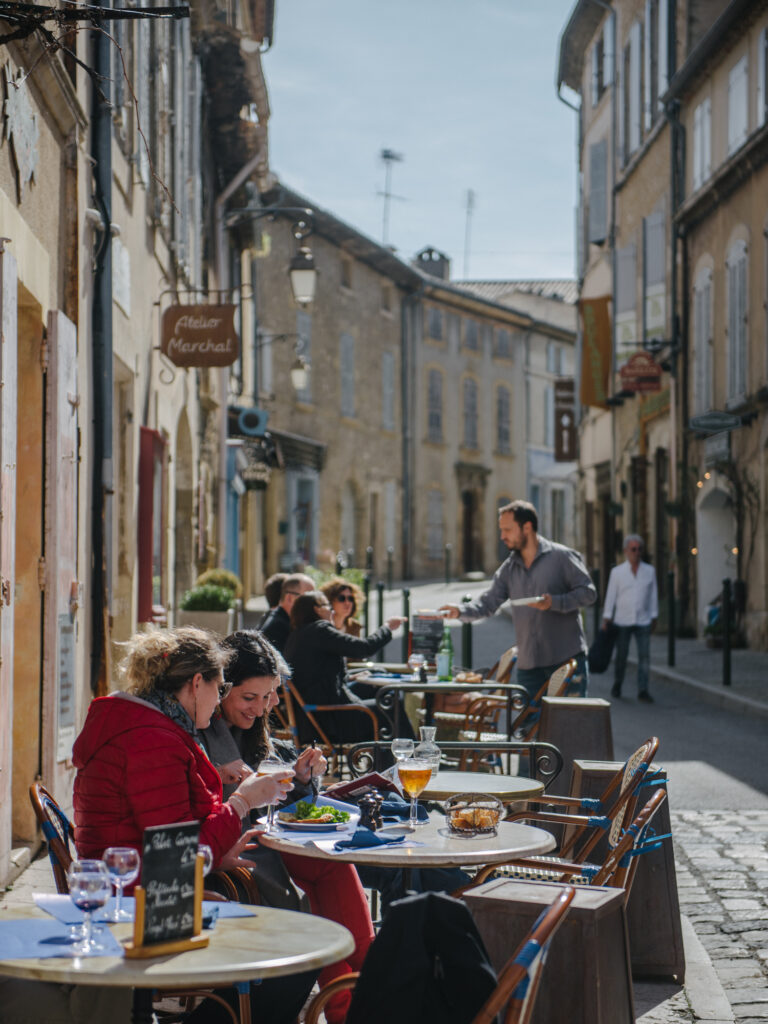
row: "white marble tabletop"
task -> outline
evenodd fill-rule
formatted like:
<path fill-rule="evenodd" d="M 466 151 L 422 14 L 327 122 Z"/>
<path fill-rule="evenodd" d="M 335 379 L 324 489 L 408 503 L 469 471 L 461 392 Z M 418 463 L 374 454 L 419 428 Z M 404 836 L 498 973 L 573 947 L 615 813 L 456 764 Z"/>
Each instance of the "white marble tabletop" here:
<path fill-rule="evenodd" d="M 542 829 L 516 823 L 501 822 L 496 836 L 460 837 L 449 831 L 444 815 L 433 813 L 428 822 L 410 832 L 405 825 L 386 826 L 384 835 L 404 835 L 420 845 L 395 844 L 329 853 L 312 845 L 301 845 L 291 841 L 290 833 L 277 833 L 260 836 L 259 843 L 280 851 L 298 855 L 365 865 L 421 867 L 454 867 L 500 863 L 506 860 L 548 852 L 554 848 L 555 840 L 552 834 Z"/>
<path fill-rule="evenodd" d="M 211 938 L 205 948 L 149 959 L 125 959 L 121 957 L 98 957 L 0 960 L 0 975 L 52 982 L 139 988 L 185 988 L 228 984 L 307 971 L 340 961 L 354 950 L 352 934 L 340 925 L 321 917 L 258 906 L 253 917 L 218 919 L 214 929 L 205 933 Z M 0 911 L 0 922 L 21 918 L 53 918 L 34 907 Z M 114 934 L 120 939 L 131 938 L 133 925 L 111 925 Z"/>
<path fill-rule="evenodd" d="M 505 803 L 537 798 L 544 792 L 544 783 L 533 779 L 483 772 L 461 771 L 440 771 L 431 780 L 421 795 L 424 799 L 443 800 L 455 794 L 462 794 L 478 792 L 495 795 Z"/>

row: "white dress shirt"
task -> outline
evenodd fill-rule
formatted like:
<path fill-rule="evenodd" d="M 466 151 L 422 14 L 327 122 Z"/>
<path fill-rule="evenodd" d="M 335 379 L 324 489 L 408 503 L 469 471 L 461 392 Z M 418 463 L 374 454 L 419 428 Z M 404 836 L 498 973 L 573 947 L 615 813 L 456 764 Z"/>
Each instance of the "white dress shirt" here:
<path fill-rule="evenodd" d="M 616 626 L 647 626 L 658 617 L 658 596 L 655 569 L 648 563 L 640 561 L 635 574 L 628 560 L 612 569 L 609 580 L 602 617 L 612 620 Z"/>

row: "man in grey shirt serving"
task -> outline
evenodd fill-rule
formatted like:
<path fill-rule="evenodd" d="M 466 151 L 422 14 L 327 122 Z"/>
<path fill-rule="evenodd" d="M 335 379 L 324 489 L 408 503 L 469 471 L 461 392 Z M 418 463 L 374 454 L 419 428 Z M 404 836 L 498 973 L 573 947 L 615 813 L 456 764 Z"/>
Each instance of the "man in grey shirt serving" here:
<path fill-rule="evenodd" d="M 598 595 L 579 553 L 539 535 L 537 510 L 529 502 L 517 500 L 499 509 L 500 537 L 511 553 L 495 572 L 491 587 L 475 601 L 462 606 L 446 605 L 439 609 L 448 618 L 460 618 L 467 621 L 490 616 L 508 599 L 540 598 L 531 604 L 514 606 L 512 611 L 518 648 L 517 680 L 533 696 L 549 678 L 554 670 L 573 657 L 578 661 L 573 690 L 581 696 L 586 696 L 588 677 L 586 656 L 588 649 L 578 609 L 594 604 Z"/>

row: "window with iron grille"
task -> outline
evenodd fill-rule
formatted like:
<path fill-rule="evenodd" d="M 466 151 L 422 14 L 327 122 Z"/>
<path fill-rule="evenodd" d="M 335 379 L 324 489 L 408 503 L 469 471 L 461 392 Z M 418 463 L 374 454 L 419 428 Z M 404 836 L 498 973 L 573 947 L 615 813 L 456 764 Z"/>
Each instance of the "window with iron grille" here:
<path fill-rule="evenodd" d="M 443 376 L 439 370 L 431 369 L 428 375 L 427 416 L 427 428 L 428 440 L 438 442 L 443 441 Z"/>
<path fill-rule="evenodd" d="M 509 453 L 511 449 L 511 430 L 510 426 L 511 398 L 509 388 L 500 385 L 497 389 L 497 450 L 501 453 Z"/>
<path fill-rule="evenodd" d="M 464 432 L 464 447 L 476 449 L 478 446 L 478 390 L 476 381 L 472 378 L 465 378 L 463 386 Z"/>

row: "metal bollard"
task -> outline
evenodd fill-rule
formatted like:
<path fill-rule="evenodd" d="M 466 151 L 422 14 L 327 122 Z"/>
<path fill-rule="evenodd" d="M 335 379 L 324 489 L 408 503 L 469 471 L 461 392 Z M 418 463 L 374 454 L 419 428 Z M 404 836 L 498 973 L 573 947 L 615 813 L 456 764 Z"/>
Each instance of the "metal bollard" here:
<path fill-rule="evenodd" d="M 410 588 L 402 588 L 402 614 L 405 620 L 403 629 L 402 646 L 402 662 L 406 663 L 410 654 L 409 647 L 410 617 Z"/>
<path fill-rule="evenodd" d="M 451 561 L 452 545 L 449 543 L 445 543 L 445 581 L 448 585 L 451 581 Z"/>
<path fill-rule="evenodd" d="M 667 660 L 670 667 L 675 667 L 676 612 L 675 599 L 675 578 L 674 571 L 670 570 L 667 575 L 668 613 Z"/>
<path fill-rule="evenodd" d="M 371 573 L 373 569 L 373 561 L 374 551 L 372 546 L 368 546 L 366 549 L 366 570 Z"/>
<path fill-rule="evenodd" d="M 723 580 L 721 613 L 723 618 L 723 686 L 731 686 L 731 580 L 727 578 Z"/>
<path fill-rule="evenodd" d="M 378 598 L 377 619 L 377 623 L 379 628 L 383 627 L 384 619 L 384 594 L 385 586 L 383 581 L 379 580 L 376 585 Z M 377 653 L 376 658 L 379 662 L 384 660 L 384 649 L 382 648 Z"/>
<path fill-rule="evenodd" d="M 387 551 L 387 589 L 392 591 L 393 585 L 394 554 L 394 549 L 392 546 L 388 546 Z"/>
<path fill-rule="evenodd" d="M 371 578 L 369 573 L 366 573 L 363 578 L 363 590 L 365 598 L 363 624 L 364 632 L 366 636 L 370 634 L 370 588 Z"/>
<path fill-rule="evenodd" d="M 354 550 L 351 548 L 349 548 L 346 553 L 347 562 L 347 566 L 351 568 L 354 564 Z"/>
<path fill-rule="evenodd" d="M 473 663 L 473 654 L 472 643 L 473 639 L 472 632 L 472 622 L 464 622 L 462 625 L 462 667 L 467 670 L 471 670 Z M 466 594 L 462 599 L 462 603 L 466 603 L 472 600 L 471 595 Z"/>

